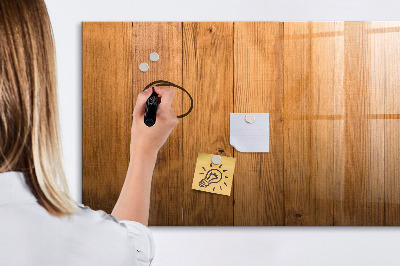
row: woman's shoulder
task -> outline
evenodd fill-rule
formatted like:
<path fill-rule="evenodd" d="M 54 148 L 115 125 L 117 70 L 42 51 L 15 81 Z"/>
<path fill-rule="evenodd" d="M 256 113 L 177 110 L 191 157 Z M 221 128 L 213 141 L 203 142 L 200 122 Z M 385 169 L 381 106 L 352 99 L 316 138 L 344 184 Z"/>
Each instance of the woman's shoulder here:
<path fill-rule="evenodd" d="M 100 210 L 94 210 L 88 206 L 81 203 L 76 203 L 77 207 L 78 207 L 75 213 L 75 218 L 82 218 L 89 222 L 93 223 L 97 222 L 101 223 L 107 221 L 111 221 L 116 224 L 120 224 L 118 219 L 114 216 L 105 212 L 106 211 Z"/>
<path fill-rule="evenodd" d="M 150 229 L 146 226 L 136 221 L 120 220 L 102 210 L 94 210 L 83 204 L 77 202 L 78 209 L 74 215 L 75 223 L 83 228 L 86 228 L 90 231 L 100 231 L 97 233 L 106 235 L 110 238 L 121 238 L 128 243 L 135 253 L 136 260 L 144 264 L 139 265 L 149 265 L 153 259 L 155 250 L 155 246 L 153 236 Z"/>

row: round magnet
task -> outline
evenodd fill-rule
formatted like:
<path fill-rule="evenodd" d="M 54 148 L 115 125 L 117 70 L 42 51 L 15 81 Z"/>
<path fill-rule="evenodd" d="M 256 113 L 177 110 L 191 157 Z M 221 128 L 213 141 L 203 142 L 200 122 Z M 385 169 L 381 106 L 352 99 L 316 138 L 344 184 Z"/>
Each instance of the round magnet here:
<path fill-rule="evenodd" d="M 216 165 L 220 164 L 222 160 L 221 156 L 217 155 L 214 155 L 212 158 L 212 163 Z"/>
<path fill-rule="evenodd" d="M 149 57 L 150 59 L 150 61 L 155 62 L 157 62 L 159 60 L 159 56 L 156 52 L 152 52 Z"/>
<path fill-rule="evenodd" d="M 249 123 L 253 123 L 255 120 L 255 116 L 252 114 L 246 114 L 245 119 L 246 122 Z"/>
<path fill-rule="evenodd" d="M 148 64 L 144 62 L 139 65 L 139 70 L 142 72 L 147 72 L 149 68 Z"/>

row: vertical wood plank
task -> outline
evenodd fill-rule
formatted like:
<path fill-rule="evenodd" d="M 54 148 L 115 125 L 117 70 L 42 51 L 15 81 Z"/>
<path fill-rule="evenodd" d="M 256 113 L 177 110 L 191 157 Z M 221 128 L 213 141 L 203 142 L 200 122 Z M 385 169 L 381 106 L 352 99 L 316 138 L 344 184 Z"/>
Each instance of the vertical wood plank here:
<path fill-rule="evenodd" d="M 344 46 L 344 22 L 335 22 L 335 31 L 338 35 L 335 41 L 335 51 L 334 60 L 336 69 L 334 72 L 335 85 L 334 83 L 334 118 L 334 127 L 333 131 L 334 143 L 334 211 L 334 225 L 337 225 L 337 211 L 343 196 L 343 178 L 345 174 L 345 162 L 346 158 L 345 153 L 344 137 L 345 121 L 344 116 L 345 112 L 344 103 L 344 93 L 345 95 L 344 86 Z"/>
<path fill-rule="evenodd" d="M 312 223 L 314 218 L 313 211 L 312 191 L 310 185 L 310 168 L 309 164 L 310 146 L 310 138 L 311 134 L 310 130 L 309 121 L 300 117 L 307 116 L 309 104 L 310 70 L 310 36 L 309 23 L 284 23 L 284 179 L 285 201 L 285 224 L 290 225 L 303 225 Z"/>
<path fill-rule="evenodd" d="M 180 85 L 182 84 L 182 24 L 178 22 L 133 22 L 132 42 L 133 64 L 133 81 L 134 103 L 139 92 L 141 92 L 147 84 L 156 80 L 165 80 Z M 159 151 L 153 175 L 151 197 L 151 201 L 149 221 L 149 225 L 183 225 L 182 214 L 183 202 L 182 193 L 183 195 L 182 153 L 182 133 L 183 125 L 182 120 L 180 122 L 172 132 L 164 145 Z M 182 114 L 182 91 L 176 88 L 172 88 L 176 91 L 173 102 L 172 107 L 176 115 Z M 160 60 L 156 62 L 150 62 L 149 55 L 153 52 L 158 52 Z M 146 72 L 141 72 L 138 67 L 141 62 L 147 62 L 150 69 Z"/>
<path fill-rule="evenodd" d="M 309 188 L 313 190 L 314 204 L 314 221 L 309 225 L 333 225 L 334 205 L 334 123 L 335 117 L 332 117 L 335 108 L 334 101 L 334 90 L 336 81 L 335 76 L 335 71 L 338 66 L 334 60 L 335 56 L 335 44 L 338 34 L 335 29 L 335 23 L 329 22 L 314 22 L 311 28 L 311 42 L 310 47 L 311 58 L 310 79 L 311 101 L 311 110 L 309 110 L 309 121 L 311 128 L 311 171 L 311 178 L 310 182 L 314 187 Z"/>
<path fill-rule="evenodd" d="M 333 225 L 333 204 L 334 172 L 333 165 L 334 159 L 333 122 L 334 100 L 333 96 L 335 79 L 334 73 L 335 65 L 332 61 L 335 53 L 335 32 L 334 23 L 285 23 L 284 54 L 284 150 L 284 164 L 286 225 Z"/>
<path fill-rule="evenodd" d="M 273 22 L 235 22 L 234 27 L 234 112 L 241 113 L 270 113 L 270 153 L 242 153 L 236 150 L 234 151 L 237 162 L 235 170 L 234 186 L 235 190 L 234 225 L 284 225 L 283 176 L 283 23 Z"/>
<path fill-rule="evenodd" d="M 99 23 L 85 22 L 83 26 L 83 104 L 82 108 L 83 116 L 82 120 L 83 124 L 83 203 L 94 209 L 102 209 L 110 214 L 117 200 L 126 175 L 129 159 L 129 152 L 132 105 L 132 76 L 131 39 L 132 23 Z"/>
<path fill-rule="evenodd" d="M 383 97 L 383 91 L 379 86 L 379 75 L 374 70 L 376 61 L 374 48 L 379 50 L 379 47 L 375 47 L 368 34 L 370 23 L 346 22 L 344 26 L 344 108 L 343 151 L 335 156 L 345 156 L 343 176 L 338 176 L 341 180 L 339 189 L 340 195 L 335 203 L 335 225 L 383 225 L 384 174 L 383 169 L 383 138 L 384 130 L 382 121 L 376 120 L 378 114 L 382 111 Z"/>
<path fill-rule="evenodd" d="M 233 150 L 229 142 L 229 115 L 233 110 L 233 22 L 215 23 L 202 22 L 198 23 L 183 22 L 183 86 L 192 94 L 194 101 L 194 107 L 192 113 L 183 120 L 184 174 L 184 225 L 233 225 L 233 210 L 234 188 L 230 197 L 226 196 L 198 191 L 191 189 L 196 160 L 199 152 L 215 154 L 221 154 L 227 156 L 233 156 Z M 189 101 L 184 101 L 183 105 L 185 110 L 189 108 Z"/>
<path fill-rule="evenodd" d="M 366 186 L 366 210 L 367 218 L 364 224 L 369 225 L 384 225 L 384 208 L 385 162 L 385 147 L 384 143 L 385 135 L 385 123 L 384 119 L 385 107 L 385 74 L 386 70 L 384 66 L 385 56 L 384 34 L 380 33 L 385 28 L 385 23 L 381 22 L 364 22 L 364 26 L 366 33 L 366 69 L 366 98 L 367 128 L 365 133 L 366 143 L 366 163 L 365 167 L 368 175 L 364 176 Z"/>
<path fill-rule="evenodd" d="M 400 22 L 385 22 L 384 35 L 384 58 L 383 67 L 385 71 L 384 87 L 385 87 L 385 170 L 385 225 L 400 225 L 400 138 L 400 79 L 399 75 L 400 71 Z"/>

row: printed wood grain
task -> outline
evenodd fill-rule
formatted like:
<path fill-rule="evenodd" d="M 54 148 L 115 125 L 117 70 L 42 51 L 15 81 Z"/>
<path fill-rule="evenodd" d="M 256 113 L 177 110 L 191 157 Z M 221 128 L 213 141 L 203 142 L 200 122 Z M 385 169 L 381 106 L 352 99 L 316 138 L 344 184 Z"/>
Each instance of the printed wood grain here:
<path fill-rule="evenodd" d="M 132 66 L 131 45 L 132 23 L 106 23 L 84 22 L 83 27 L 83 66 L 82 121 L 83 125 L 82 132 L 83 182 L 83 203 L 94 209 L 101 209 L 110 214 L 117 200 L 125 178 L 129 160 L 129 152 L 131 121 L 133 108 L 132 97 Z"/>
<path fill-rule="evenodd" d="M 344 79 L 344 64 L 345 60 L 344 45 L 344 22 L 335 22 L 335 32 L 336 36 L 335 41 L 335 54 L 333 59 L 335 66 L 339 69 L 334 72 L 334 77 L 335 81 L 334 86 L 334 111 L 333 115 L 334 127 L 333 131 L 334 145 L 334 190 L 334 212 L 333 225 L 337 224 L 337 208 L 336 204 L 341 202 L 343 195 L 343 178 L 345 174 L 345 162 L 346 158 L 345 153 L 344 140 L 345 118 L 344 120 L 345 109 L 344 100 L 345 96 Z"/>
<path fill-rule="evenodd" d="M 380 60 L 381 64 L 380 66 L 384 76 L 380 89 L 385 91 L 385 107 L 384 111 L 385 123 L 384 125 L 385 129 L 384 169 L 385 173 L 385 225 L 400 225 L 400 146 L 400 79 L 399 75 L 400 71 L 400 22 L 385 22 L 379 29 L 379 35 L 381 39 L 380 43 L 384 59 Z"/>
<path fill-rule="evenodd" d="M 284 88 L 285 94 L 284 139 L 285 147 L 284 164 L 286 225 L 333 225 L 334 190 L 334 170 L 333 166 L 334 158 L 334 119 L 332 115 L 334 111 L 334 92 L 336 64 L 332 60 L 335 55 L 335 23 L 331 22 L 309 23 L 285 23 L 284 62 L 285 68 L 284 72 L 285 78 Z"/>
<path fill-rule="evenodd" d="M 379 85 L 380 73 L 373 71 L 379 68 L 380 63 L 375 60 L 375 55 L 379 58 L 379 47 L 373 47 L 374 36 L 370 37 L 371 29 L 369 23 L 346 23 L 344 25 L 344 100 L 344 120 L 343 139 L 341 152 L 334 155 L 344 157 L 343 174 L 340 178 L 339 196 L 335 202 L 335 225 L 382 225 L 384 214 L 383 206 L 384 190 L 384 174 L 383 167 L 384 159 L 383 155 L 384 127 L 383 121 L 378 119 L 379 112 L 383 112 L 384 96 L 384 90 Z"/>
<path fill-rule="evenodd" d="M 134 96 L 133 103 L 135 103 L 138 93 L 143 90 L 145 86 L 151 82 L 158 80 L 164 80 L 169 81 L 178 85 L 182 85 L 182 23 L 176 22 L 133 22 L 132 41 L 133 75 L 133 90 Z M 183 225 L 182 215 L 183 201 L 182 195 L 183 193 L 182 153 L 183 125 L 181 118 L 180 123 L 175 127 L 164 145 L 159 151 L 154 171 L 152 183 L 149 225 Z M 182 91 L 172 87 L 175 91 L 172 107 L 176 115 L 182 114 Z M 146 62 L 150 65 L 148 72 L 141 72 L 138 67 L 141 62 Z M 153 52 L 158 52 L 160 60 L 156 62 L 150 62 L 149 55 Z"/>
<path fill-rule="evenodd" d="M 310 170 L 310 183 L 314 199 L 313 219 L 309 225 L 333 225 L 334 207 L 334 120 L 330 117 L 334 112 L 334 97 L 336 78 L 335 72 L 338 68 L 336 62 L 332 62 L 332 58 L 335 58 L 335 42 L 338 37 L 335 31 L 335 22 L 318 22 L 309 25 L 309 31 L 311 35 L 310 52 L 310 63 L 307 75 L 310 77 L 310 87 L 308 121 L 311 132 L 310 145 L 311 143 Z"/>
<path fill-rule="evenodd" d="M 131 122 L 131 115 L 137 94 L 151 81 L 162 79 L 183 85 L 193 97 L 194 108 L 190 115 L 182 119 L 160 151 L 153 178 L 150 213 L 150 225 L 400 225 L 400 43 L 400 23 L 388 22 L 199 22 L 150 22 L 114 23 L 83 23 L 83 203 L 93 208 L 111 212 L 120 192 L 128 165 Z M 240 153 L 229 144 L 229 116 L 230 112 L 270 112 L 270 153 Z M 232 156 L 237 158 L 231 197 L 191 190 L 196 159 L 199 152 Z M 191 101 L 178 89 L 173 104 L 174 113 L 180 114 L 188 110 Z M 160 54 L 160 61 L 153 63 L 147 58 L 152 51 Z M 143 73 L 138 70 L 140 62 L 149 62 L 149 72 Z"/>
<path fill-rule="evenodd" d="M 270 113 L 270 153 L 244 153 L 234 150 L 234 155 L 237 159 L 234 181 L 235 192 L 234 219 L 234 225 L 284 225 L 283 170 L 283 23 L 236 22 L 234 26 L 234 113 Z"/>
<path fill-rule="evenodd" d="M 235 192 L 234 188 L 229 196 L 207 193 L 191 189 L 196 160 L 199 152 L 224 155 L 225 156 L 233 156 L 233 149 L 230 145 L 229 138 L 229 113 L 233 112 L 233 23 L 213 23 L 203 22 L 197 23 L 183 22 L 183 85 L 194 97 L 194 108 L 190 115 L 183 119 L 183 135 L 184 203 L 183 216 L 185 225 L 233 225 L 233 203 Z M 186 111 L 189 107 L 189 101 L 184 101 L 183 106 Z"/>
<path fill-rule="evenodd" d="M 311 224 L 314 218 L 313 213 L 313 201 L 309 201 L 313 196 L 313 191 L 310 185 L 310 161 L 311 149 L 310 142 L 311 132 L 308 119 L 296 119 L 296 117 L 307 117 L 309 105 L 310 85 L 310 78 L 305 74 L 309 73 L 310 55 L 310 48 L 309 23 L 284 23 L 284 175 L 285 203 L 285 224 L 290 225 L 303 225 Z"/>
<path fill-rule="evenodd" d="M 384 225 L 385 171 L 385 146 L 384 142 L 385 138 L 385 123 L 384 119 L 385 109 L 385 87 L 384 83 L 385 77 L 385 70 L 384 66 L 385 54 L 384 39 L 379 32 L 384 28 L 384 23 L 377 22 L 373 23 L 368 22 L 364 22 L 364 28 L 366 32 L 365 42 L 367 47 L 366 58 L 366 67 L 369 71 L 365 71 L 366 77 L 366 92 L 365 97 L 367 117 L 366 115 L 367 129 L 364 133 L 366 140 L 366 160 L 365 167 L 367 174 L 361 178 L 365 179 L 367 193 L 366 197 L 365 216 L 364 221 L 358 221 L 353 225 Z"/>

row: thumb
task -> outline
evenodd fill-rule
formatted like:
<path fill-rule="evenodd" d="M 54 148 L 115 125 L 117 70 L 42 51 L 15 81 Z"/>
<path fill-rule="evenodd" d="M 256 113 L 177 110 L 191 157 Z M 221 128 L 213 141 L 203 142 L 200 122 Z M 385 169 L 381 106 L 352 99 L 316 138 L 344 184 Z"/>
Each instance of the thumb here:
<path fill-rule="evenodd" d="M 152 90 L 153 89 L 149 88 L 145 90 L 140 92 L 137 97 L 136 103 L 133 112 L 133 116 L 140 117 L 140 116 L 144 116 L 145 108 L 147 99 L 149 98 L 152 92 Z"/>

